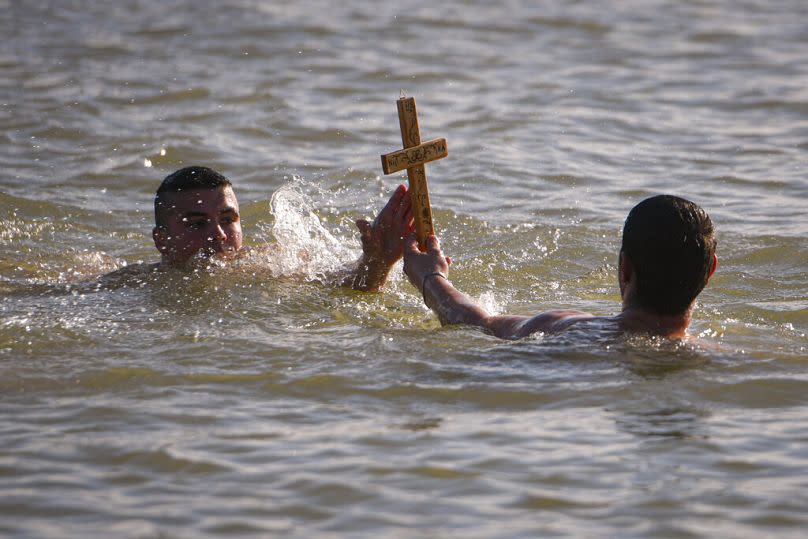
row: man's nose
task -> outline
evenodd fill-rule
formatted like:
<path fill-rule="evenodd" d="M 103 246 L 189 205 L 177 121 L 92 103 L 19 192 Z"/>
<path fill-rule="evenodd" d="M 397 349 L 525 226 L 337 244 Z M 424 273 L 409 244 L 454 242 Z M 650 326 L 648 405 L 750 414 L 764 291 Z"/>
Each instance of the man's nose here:
<path fill-rule="evenodd" d="M 227 234 L 224 230 L 220 224 L 216 223 L 213 227 L 211 236 L 208 239 L 212 241 L 216 240 L 222 242 L 227 239 Z"/>

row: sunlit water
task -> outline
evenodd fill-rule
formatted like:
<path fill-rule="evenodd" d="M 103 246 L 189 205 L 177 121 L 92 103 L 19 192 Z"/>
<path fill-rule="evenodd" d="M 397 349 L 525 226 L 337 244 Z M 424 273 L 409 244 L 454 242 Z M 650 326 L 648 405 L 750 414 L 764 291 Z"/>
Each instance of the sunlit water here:
<path fill-rule="evenodd" d="M 801 537 L 808 524 L 808 351 L 808 180 L 808 4 L 800 0 L 728 2 L 423 2 L 404 7 L 393 3 L 265 2 L 29 2 L 0 0 L 0 497 L 0 535 L 11 537 L 738 537 Z M 718 230 L 719 270 L 700 298 L 692 331 L 701 341 L 687 344 L 573 332 L 506 343 L 469 328 L 441 328 L 398 269 L 382 295 L 335 288 L 328 277 L 357 258 L 361 249 L 351 221 L 375 213 L 403 175 L 383 177 L 378 156 L 400 145 L 394 102 L 402 91 L 417 98 L 423 138 L 447 137 L 450 156 L 428 166 L 436 226 L 453 265 L 452 281 L 495 312 L 528 313 L 564 306 L 610 315 L 619 308 L 615 266 L 621 223 L 635 202 L 662 191 L 688 197 L 707 208 Z M 150 239 L 153 193 L 164 175 L 188 163 L 214 166 L 235 181 L 252 255 L 232 265 L 146 275 L 112 284 L 99 281 L 101 274 L 158 258 Z"/>

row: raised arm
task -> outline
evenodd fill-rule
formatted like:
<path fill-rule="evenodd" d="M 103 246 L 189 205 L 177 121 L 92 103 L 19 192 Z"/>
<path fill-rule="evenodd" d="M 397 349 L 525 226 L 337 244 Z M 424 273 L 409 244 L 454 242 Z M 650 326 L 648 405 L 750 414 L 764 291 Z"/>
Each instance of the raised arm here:
<path fill-rule="evenodd" d="M 342 280 L 342 285 L 364 291 L 377 291 L 383 286 L 393 265 L 402 258 L 403 248 L 403 238 L 409 235 L 414 229 L 410 198 L 405 185 L 399 185 L 393 193 L 385 206 L 372 223 L 363 219 L 357 220 L 356 225 L 359 230 L 363 249 L 363 254 L 356 267 Z"/>
<path fill-rule="evenodd" d="M 549 311 L 532 317 L 516 315 L 492 315 L 483 307 L 455 288 L 448 279 L 448 270 L 451 260 L 444 256 L 437 238 L 431 235 L 427 242 L 427 252 L 423 253 L 419 251 L 416 236 L 412 234 L 404 241 L 404 270 L 410 281 L 422 294 L 426 305 L 436 313 L 442 324 L 462 324 L 478 326 L 500 338 L 513 339 L 524 337 L 536 332 L 556 332 L 561 331 L 576 321 L 586 318 L 592 318 L 590 314 L 577 311 Z"/>

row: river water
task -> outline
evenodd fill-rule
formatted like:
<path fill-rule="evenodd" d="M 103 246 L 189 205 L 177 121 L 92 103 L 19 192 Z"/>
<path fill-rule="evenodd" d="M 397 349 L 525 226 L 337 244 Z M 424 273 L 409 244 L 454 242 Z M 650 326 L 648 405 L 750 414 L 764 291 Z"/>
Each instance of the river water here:
<path fill-rule="evenodd" d="M 808 211 L 808 4 L 802 0 L 551 2 L 454 0 L 412 3 L 124 0 L 116 2 L 0 0 L 0 535 L 7 537 L 682 537 L 802 537 L 808 524 Z M 395 102 L 402 92 L 417 98 L 423 139 L 447 137 L 450 157 L 427 166 L 438 234 L 455 262 L 451 276 L 457 286 L 496 312 L 528 314 L 562 306 L 610 315 L 620 308 L 615 274 L 620 228 L 629 208 L 645 197 L 665 191 L 694 200 L 707 209 L 717 228 L 719 269 L 700 299 L 692 327 L 697 345 L 570 333 L 506 343 L 466 327 L 441 328 L 399 270 L 381 295 L 334 288 L 317 277 L 355 259 L 361 250 L 351 220 L 374 214 L 404 175 L 382 176 L 379 155 L 400 148 Z M 272 254 L 191 275 L 170 273 L 116 287 L 96 286 L 101 275 L 129 264 L 158 260 L 150 238 L 153 193 L 164 175 L 190 163 L 215 167 L 232 179 L 241 202 L 247 245 L 278 244 Z"/>

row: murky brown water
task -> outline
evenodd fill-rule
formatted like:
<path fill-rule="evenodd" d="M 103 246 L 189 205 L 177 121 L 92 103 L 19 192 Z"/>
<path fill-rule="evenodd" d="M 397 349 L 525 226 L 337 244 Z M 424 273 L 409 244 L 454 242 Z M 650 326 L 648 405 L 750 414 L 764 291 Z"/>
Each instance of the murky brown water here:
<path fill-rule="evenodd" d="M 365 2 L 164 2 L 0 2 L 0 420 L 0 535 L 11 537 L 550 537 L 800 537 L 807 524 L 808 242 L 806 159 L 808 148 L 808 6 L 803 2 L 578 2 L 567 4 L 448 2 L 398 6 Z M 423 137 L 447 137 L 450 156 L 428 166 L 437 228 L 454 263 L 454 283 L 498 312 L 529 313 L 560 306 L 613 314 L 619 307 L 614 273 L 620 228 L 628 210 L 643 197 L 666 191 L 695 200 L 710 212 L 718 230 L 720 268 L 703 295 L 692 328 L 702 347 L 576 333 L 505 343 L 468 328 L 441 328 L 399 271 L 383 295 L 360 294 L 319 283 L 316 277 L 357 257 L 360 248 L 350 220 L 374 213 L 403 175 L 382 178 L 378 155 L 399 147 L 395 102 L 402 90 L 417 98 Z M 153 192 L 166 173 L 190 163 L 217 167 L 237 185 L 249 245 L 281 242 L 275 254 L 190 276 L 170 273 L 111 288 L 95 288 L 98 276 L 127 264 L 157 260 L 150 238 Z"/>

